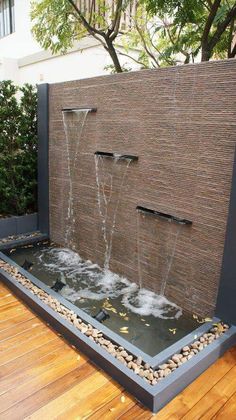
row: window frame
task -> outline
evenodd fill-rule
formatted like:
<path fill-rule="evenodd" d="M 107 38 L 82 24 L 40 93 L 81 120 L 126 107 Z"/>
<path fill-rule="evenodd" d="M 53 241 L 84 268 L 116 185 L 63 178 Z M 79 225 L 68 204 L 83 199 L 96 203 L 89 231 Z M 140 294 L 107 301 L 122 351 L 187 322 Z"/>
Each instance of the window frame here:
<path fill-rule="evenodd" d="M 0 0 L 0 10 L 2 17 L 2 35 L 0 32 L 0 40 L 9 35 L 10 35 L 15 32 L 15 20 L 14 16 L 15 16 L 14 12 L 15 6 L 15 0 L 5 0 L 7 4 L 7 6 L 4 10 L 4 0 Z M 9 29 L 6 29 L 6 21 L 9 21 Z"/>

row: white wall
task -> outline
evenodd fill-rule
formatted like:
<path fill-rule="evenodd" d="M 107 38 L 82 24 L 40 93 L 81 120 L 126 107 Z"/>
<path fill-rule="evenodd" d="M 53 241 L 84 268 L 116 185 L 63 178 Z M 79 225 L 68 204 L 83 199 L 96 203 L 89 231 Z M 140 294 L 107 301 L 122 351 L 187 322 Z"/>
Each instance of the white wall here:
<path fill-rule="evenodd" d="M 15 83 L 20 83 L 19 80 L 19 76 L 18 61 L 19 60 L 15 59 L 0 58 L 0 80 L 14 80 Z"/>
<path fill-rule="evenodd" d="M 15 0 L 15 32 L 5 37 L 0 39 L 0 57 L 13 58 L 19 58 L 33 53 L 41 50 L 41 48 L 33 38 L 30 29 L 31 25 L 30 20 L 30 0 Z"/>
<path fill-rule="evenodd" d="M 93 77 L 99 74 L 104 74 L 108 73 L 104 69 L 109 60 L 105 51 L 100 47 L 91 47 L 82 52 L 78 51 L 61 56 L 49 58 L 44 60 L 21 66 L 21 64 L 19 70 L 19 79 L 20 83 L 24 83 L 24 81 L 28 81 L 29 83 L 52 82 L 57 82 L 65 80 L 71 80 L 89 77 Z"/>
<path fill-rule="evenodd" d="M 30 18 L 30 0 L 15 0 L 15 22 L 16 32 L 0 39 L 0 80 L 6 79 L 10 79 L 19 84 L 27 83 L 58 82 L 96 76 L 109 73 L 103 68 L 112 63 L 104 48 L 97 43 L 97 41 L 90 37 L 82 40 L 76 45 L 70 53 L 60 56 L 52 56 L 50 52 L 43 51 L 39 45 L 33 38 L 30 29 L 31 25 Z M 135 69 L 139 68 L 131 61 L 128 66 Z M 122 59 L 120 63 L 126 63 L 128 59 Z"/>

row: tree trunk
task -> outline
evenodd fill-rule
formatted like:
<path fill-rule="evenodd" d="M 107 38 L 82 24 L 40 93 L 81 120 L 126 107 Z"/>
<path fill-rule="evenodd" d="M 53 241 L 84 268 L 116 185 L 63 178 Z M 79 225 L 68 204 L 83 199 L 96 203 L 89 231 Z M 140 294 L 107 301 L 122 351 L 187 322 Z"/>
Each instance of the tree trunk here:
<path fill-rule="evenodd" d="M 202 62 L 207 61 L 209 61 L 211 56 L 212 51 L 209 48 L 202 46 L 202 51 L 201 60 Z"/>
<path fill-rule="evenodd" d="M 122 73 L 123 71 L 120 64 L 117 54 L 112 42 L 109 38 L 104 39 L 106 40 L 107 47 L 105 47 L 106 50 L 109 54 L 111 58 L 114 65 L 115 69 L 117 73 Z"/>

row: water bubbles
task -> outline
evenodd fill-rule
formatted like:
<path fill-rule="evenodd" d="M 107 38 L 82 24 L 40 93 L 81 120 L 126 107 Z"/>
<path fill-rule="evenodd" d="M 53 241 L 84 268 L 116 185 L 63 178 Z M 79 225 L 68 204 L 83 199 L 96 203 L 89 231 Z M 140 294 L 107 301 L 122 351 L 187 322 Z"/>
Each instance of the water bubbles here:
<path fill-rule="evenodd" d="M 66 248 L 45 248 L 39 256 L 40 263 L 48 270 L 54 273 L 62 274 L 63 278 L 68 284 L 62 290 L 62 295 L 73 303 L 82 299 L 97 301 L 101 301 L 105 299 L 119 299 L 123 306 L 133 313 L 143 316 L 153 316 L 157 318 L 168 319 L 178 319 L 182 313 L 182 309 L 164 297 L 143 288 L 140 289 L 136 283 L 132 283 L 126 278 L 114 273 L 107 269 L 103 270 L 96 264 L 92 263 L 90 260 L 84 261 L 77 253 Z"/>

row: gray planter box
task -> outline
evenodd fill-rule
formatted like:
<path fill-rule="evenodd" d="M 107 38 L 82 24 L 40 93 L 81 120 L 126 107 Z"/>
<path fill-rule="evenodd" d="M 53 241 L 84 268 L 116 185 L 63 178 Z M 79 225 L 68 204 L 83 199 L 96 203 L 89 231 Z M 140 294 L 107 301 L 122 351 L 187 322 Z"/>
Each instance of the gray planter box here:
<path fill-rule="evenodd" d="M 18 235 L 33 232 L 37 230 L 38 230 L 38 213 L 34 213 L 32 214 L 20 216 L 14 216 L 7 218 L 0 219 L 0 239 L 3 238 L 13 235 Z"/>

